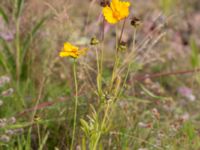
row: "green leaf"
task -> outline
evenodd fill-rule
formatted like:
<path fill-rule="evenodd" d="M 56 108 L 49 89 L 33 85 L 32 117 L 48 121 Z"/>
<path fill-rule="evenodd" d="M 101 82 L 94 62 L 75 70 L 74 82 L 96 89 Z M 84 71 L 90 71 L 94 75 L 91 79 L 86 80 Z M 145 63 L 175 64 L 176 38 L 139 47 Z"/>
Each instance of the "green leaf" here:
<path fill-rule="evenodd" d="M 7 71 L 8 73 L 8 71 L 10 72 L 12 68 L 12 73 L 13 73 L 15 69 L 14 70 L 15 66 L 15 58 L 13 53 L 12 53 L 8 43 L 4 40 L 5 39 L 0 38 L 0 44 L 2 45 L 3 51 L 2 49 L 1 61 L 3 61 L 4 66 Z"/>
<path fill-rule="evenodd" d="M 16 11 L 15 9 L 15 16 L 17 20 L 21 14 L 23 8 L 24 2 L 24 0 L 15 0 L 15 7 Z"/>
<path fill-rule="evenodd" d="M 0 16 L 2 16 L 5 22 L 8 23 L 9 22 L 8 17 L 3 9 L 0 7 Z"/>
<path fill-rule="evenodd" d="M 190 45 L 192 52 L 191 50 L 191 54 L 190 58 L 191 64 L 193 68 L 196 68 L 200 66 L 200 60 L 199 49 L 194 39 L 191 39 L 190 41 Z"/>
<path fill-rule="evenodd" d="M 3 67 L 8 73 L 8 69 L 9 70 L 5 59 L 2 53 L 0 53 L 0 65 L 3 66 Z"/>
<path fill-rule="evenodd" d="M 39 150 L 43 150 L 49 136 L 49 132 L 48 131 L 45 135 L 45 136 L 42 141 L 42 142 L 39 147 Z"/>
<path fill-rule="evenodd" d="M 166 12 L 166 14 L 170 13 L 174 5 L 175 7 L 176 3 L 176 0 L 161 0 L 160 3 L 161 7 L 165 14 Z"/>
<path fill-rule="evenodd" d="M 22 62 L 21 63 L 23 64 L 24 59 L 26 55 L 28 49 L 30 45 L 32 40 L 35 36 L 37 32 L 42 26 L 46 20 L 47 20 L 48 16 L 43 17 L 38 23 L 37 22 L 31 31 L 25 39 L 24 43 L 23 44 L 22 55 L 21 60 Z"/>
<path fill-rule="evenodd" d="M 186 134 L 190 141 L 193 141 L 196 135 L 194 126 L 193 126 L 192 122 L 186 122 L 183 126 L 183 132 L 186 133 Z"/>
<path fill-rule="evenodd" d="M 142 89 L 145 93 L 151 97 L 156 99 L 161 100 L 165 99 L 167 97 L 158 96 L 153 93 L 146 88 L 142 85 L 140 85 Z"/>

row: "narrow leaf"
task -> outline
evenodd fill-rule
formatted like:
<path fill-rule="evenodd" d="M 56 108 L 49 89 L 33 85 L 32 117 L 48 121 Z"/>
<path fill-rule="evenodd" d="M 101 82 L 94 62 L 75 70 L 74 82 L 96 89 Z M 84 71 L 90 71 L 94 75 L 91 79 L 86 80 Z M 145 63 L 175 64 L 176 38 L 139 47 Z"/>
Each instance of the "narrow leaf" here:
<path fill-rule="evenodd" d="M 2 17 L 6 23 L 10 22 L 8 21 L 8 17 L 3 9 L 0 7 L 0 16 L 2 16 Z"/>

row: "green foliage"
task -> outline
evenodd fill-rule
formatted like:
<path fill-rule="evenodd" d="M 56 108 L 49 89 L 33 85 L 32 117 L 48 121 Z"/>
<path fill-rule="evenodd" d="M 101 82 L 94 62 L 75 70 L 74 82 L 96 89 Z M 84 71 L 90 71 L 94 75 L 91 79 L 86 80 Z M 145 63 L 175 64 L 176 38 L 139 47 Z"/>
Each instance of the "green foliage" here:
<path fill-rule="evenodd" d="M 15 6 L 14 5 L 15 9 L 15 19 L 18 19 L 20 16 L 22 12 L 23 8 L 23 6 L 25 2 L 24 0 L 15 0 L 15 4 L 14 2 Z"/>
<path fill-rule="evenodd" d="M 15 77 L 15 71 L 16 73 L 18 67 L 20 68 L 21 72 L 19 72 L 20 76 L 21 77 L 26 79 L 27 77 L 28 69 L 26 68 L 29 68 L 31 64 L 30 65 L 31 60 L 26 59 L 26 57 L 30 49 L 32 42 L 36 36 L 37 32 L 41 29 L 42 26 L 48 18 L 47 16 L 43 17 L 38 21 L 33 26 L 30 32 L 29 33 L 25 33 L 22 37 L 19 25 L 20 27 L 20 21 L 19 17 L 24 14 L 22 14 L 23 6 L 25 2 L 24 0 L 15 0 L 15 4 L 14 8 L 15 14 L 16 21 L 15 19 L 16 29 L 16 35 L 12 42 L 4 40 L 2 37 L 0 40 L 0 42 L 2 46 L 2 52 L 0 55 L 0 62 L 4 68 L 7 72 L 8 73 L 14 77 Z M 3 16 L 4 19 L 7 24 L 11 23 L 9 19 L 5 12 L 1 7 L 0 10 L 0 15 Z M 16 51 L 17 49 L 17 53 Z"/>
<path fill-rule="evenodd" d="M 182 129 L 182 131 L 186 134 L 188 139 L 189 139 L 190 142 L 192 142 L 196 136 L 195 128 L 194 127 L 192 123 L 193 122 L 187 122 L 185 123 L 184 124 L 184 125 Z"/>
<path fill-rule="evenodd" d="M 190 60 L 191 64 L 193 68 L 198 68 L 200 65 L 200 56 L 199 52 L 200 52 L 198 47 L 194 39 L 191 39 L 190 42 L 191 53 Z"/>
<path fill-rule="evenodd" d="M 165 14 L 169 14 L 176 4 L 177 0 L 160 0 L 160 5 Z"/>
<path fill-rule="evenodd" d="M 190 42 L 191 53 L 190 58 L 190 62 L 193 68 L 194 69 L 198 69 L 200 66 L 200 52 L 199 54 L 200 50 L 199 47 L 197 45 L 195 40 L 193 39 L 191 39 Z M 198 83 L 200 84 L 200 78 L 199 74 L 195 74 L 195 78 Z"/>
<path fill-rule="evenodd" d="M 138 28 L 139 36 L 134 37 L 132 50 L 131 36 L 133 28 L 126 23 L 124 34 L 121 29 L 121 21 L 116 27 L 116 33 L 113 34 L 114 29 L 104 22 L 89 20 L 85 26 L 85 14 L 92 15 L 94 14 L 85 13 L 86 7 L 82 6 L 80 18 L 73 19 L 73 15 L 77 15 L 79 9 L 75 9 L 75 14 L 67 12 L 73 7 L 78 8 L 75 2 L 82 3 L 78 0 L 74 0 L 69 7 L 65 8 L 65 3 L 61 4 L 57 1 L 59 8 L 52 6 L 48 2 L 36 4 L 35 1 L 17 0 L 0 1 L 0 16 L 5 24 L 9 28 L 14 28 L 14 40 L 8 41 L 2 37 L 0 39 L 0 75 L 8 75 L 11 79 L 11 83 L 4 88 L 0 86 L 0 99 L 4 104 L 0 108 L 0 149 L 4 150 L 29 150 L 33 149 L 44 150 L 48 149 L 52 150 L 69 149 L 71 143 L 74 141 L 70 149 L 93 150 L 102 150 L 106 149 L 125 150 L 139 149 L 158 150 L 177 150 L 181 149 L 190 150 L 198 150 L 200 147 L 200 136 L 198 135 L 199 125 L 199 101 L 190 101 L 183 95 L 180 100 L 181 94 L 177 94 L 177 89 L 181 86 L 186 85 L 194 90 L 195 97 L 198 98 L 199 94 L 195 89 L 199 89 L 199 85 L 189 79 L 183 81 L 187 76 L 176 75 L 166 77 L 152 78 L 147 78 L 150 80 L 139 80 L 135 79 L 146 72 L 150 73 L 168 72 L 171 70 L 181 70 L 178 63 L 182 58 L 177 55 L 175 50 L 172 54 L 174 57 L 168 58 L 168 53 L 162 50 L 171 42 L 163 43 L 163 41 L 158 42 L 156 36 L 163 32 L 167 32 L 170 27 L 170 37 L 174 35 L 174 29 L 175 24 L 164 25 L 165 31 L 155 22 L 156 27 L 151 32 Z M 104 23 L 109 30 L 101 37 L 105 36 L 105 40 L 98 40 L 99 44 L 91 43 L 93 45 L 88 46 L 88 50 L 91 55 L 86 55 L 82 58 L 77 60 L 77 70 L 73 69 L 77 74 L 77 82 L 74 86 L 74 78 L 72 73 L 70 60 L 58 58 L 58 52 L 55 50 L 60 49 L 61 43 L 66 40 L 74 40 L 82 46 L 82 43 L 87 44 L 88 40 L 80 43 L 80 39 L 87 39 L 94 34 L 98 36 L 102 34 L 100 29 Z M 190 55 L 183 55 L 190 60 L 190 65 L 194 70 L 200 67 L 200 57 L 197 39 L 191 39 L 190 44 L 191 51 Z M 156 1 L 165 13 L 171 16 L 176 7 L 178 0 L 162 0 Z M 32 9 L 29 5 L 34 3 L 42 8 L 49 6 L 46 12 L 30 18 L 32 14 L 25 8 Z M 12 135 L 9 142 L 1 142 L 1 137 L 4 133 L 7 135 L 9 130 L 20 129 L 24 129 L 24 132 L 18 135 Z M 119 43 L 118 35 L 121 35 L 122 40 L 126 41 L 126 48 L 123 52 L 113 48 Z M 13 124 L 3 125 L 1 119 L 10 117 L 15 115 L 17 122 Z M 14 94 L 10 96 L 4 96 L 1 93 L 5 91 L 9 87 L 14 88 Z M 95 17 L 98 16 L 101 8 L 92 1 L 90 7 L 94 10 L 97 6 L 99 10 Z M 189 113 L 188 121 L 185 121 L 181 113 Z M 160 49 L 152 49 L 152 43 L 158 43 Z M 74 103 L 77 107 L 77 116 L 74 115 Z M 184 60 L 187 64 L 181 64 L 181 68 L 185 65 L 188 67 L 188 61 Z M 149 28 L 144 19 L 144 28 Z M 142 11 L 138 13 L 143 17 L 142 10 L 144 9 L 137 8 Z M 40 120 L 36 120 L 34 116 L 40 116 Z M 43 15 L 47 13 L 51 12 L 51 20 L 49 15 Z M 75 94 L 78 101 L 74 102 L 74 96 Z M 82 26 L 87 29 L 82 33 Z M 146 9 L 143 18 L 146 19 Z M 34 5 L 34 12 L 38 8 Z M 88 2 L 83 3 L 88 7 Z M 38 33 L 43 36 L 38 38 Z M 116 36 L 115 44 L 113 36 Z M 74 125 L 74 137 L 72 129 Z M 71 28 L 79 26 L 74 30 Z M 158 56 L 162 58 L 157 61 Z M 88 36 L 81 38 L 81 35 Z M 26 22 L 28 17 L 30 22 Z M 177 25 L 176 30 L 180 29 Z M 153 65 L 148 62 L 154 62 Z M 154 18 L 153 14 L 150 19 Z M 96 59 L 95 54 L 94 50 L 96 50 Z"/>
<path fill-rule="evenodd" d="M 2 16 L 5 22 L 8 23 L 9 22 L 8 15 L 7 17 L 6 13 L 3 9 L 3 8 L 0 7 L 0 16 Z"/>

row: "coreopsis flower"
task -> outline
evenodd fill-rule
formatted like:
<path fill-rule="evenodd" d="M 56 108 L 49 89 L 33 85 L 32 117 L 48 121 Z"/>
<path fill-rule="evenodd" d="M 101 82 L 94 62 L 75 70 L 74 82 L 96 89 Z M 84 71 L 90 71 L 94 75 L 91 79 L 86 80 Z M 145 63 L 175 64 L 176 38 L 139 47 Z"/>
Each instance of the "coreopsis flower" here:
<path fill-rule="evenodd" d="M 84 55 L 86 50 L 87 50 L 87 48 L 83 48 L 81 49 L 78 47 L 71 44 L 67 42 L 65 42 L 63 47 L 60 53 L 59 52 L 60 57 L 70 57 L 77 58 L 81 55 Z"/>
<path fill-rule="evenodd" d="M 108 23 L 113 24 L 114 24 L 127 17 L 128 17 L 129 13 L 129 10 L 130 2 L 128 2 L 117 0 L 112 0 L 110 4 L 110 5 L 105 6 L 102 11 L 104 16 Z"/>

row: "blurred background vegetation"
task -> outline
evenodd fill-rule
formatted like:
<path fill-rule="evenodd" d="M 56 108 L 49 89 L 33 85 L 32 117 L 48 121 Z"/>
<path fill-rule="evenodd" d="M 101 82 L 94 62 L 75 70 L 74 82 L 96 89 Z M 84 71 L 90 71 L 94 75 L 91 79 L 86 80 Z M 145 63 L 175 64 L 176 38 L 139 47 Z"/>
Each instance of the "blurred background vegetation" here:
<path fill-rule="evenodd" d="M 33 149 L 56 150 L 69 149 L 72 138 L 72 132 L 74 108 L 74 85 L 72 67 L 72 60 L 59 58 L 59 52 L 65 41 L 70 41 L 78 45 L 83 45 L 89 47 L 87 55 L 78 60 L 78 75 L 79 93 L 77 130 L 74 149 L 84 149 L 82 145 L 89 144 L 81 128 L 80 119 L 88 120 L 87 116 L 95 115 L 93 108 L 98 108 L 96 93 L 96 63 L 95 48 L 89 44 L 92 37 L 100 38 L 101 22 L 102 18 L 100 0 L 42 0 L 0 0 L 0 146 L 2 150 L 28 150 Z M 200 59 L 199 55 L 200 45 L 200 0 L 139 0 L 131 0 L 131 13 L 127 21 L 122 40 L 127 43 L 127 50 L 122 53 L 125 57 L 130 51 L 136 29 L 136 37 L 135 41 L 137 47 L 136 56 L 132 61 L 125 89 L 119 101 L 115 104 L 115 108 L 110 117 L 109 131 L 104 132 L 97 149 L 138 150 L 174 150 L 200 150 L 200 104 L 199 100 L 200 74 Z M 104 65 L 103 76 L 105 84 L 109 81 L 113 66 L 115 41 L 115 27 L 106 23 L 105 30 Z M 130 20 L 134 17 L 140 18 L 141 24 L 137 29 L 130 25 Z M 119 34 L 122 23 L 116 26 Z M 104 93 L 108 98 L 110 93 Z"/>

